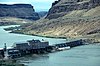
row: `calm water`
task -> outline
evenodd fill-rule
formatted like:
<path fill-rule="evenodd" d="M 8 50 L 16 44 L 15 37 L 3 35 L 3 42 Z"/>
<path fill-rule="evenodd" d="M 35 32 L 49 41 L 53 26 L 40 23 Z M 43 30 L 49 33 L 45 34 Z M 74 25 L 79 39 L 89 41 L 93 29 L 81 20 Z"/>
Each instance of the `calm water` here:
<path fill-rule="evenodd" d="M 49 44 L 57 44 L 58 43 L 66 42 L 66 40 L 65 39 L 55 39 L 55 38 L 44 38 L 45 37 L 29 36 L 29 35 L 22 35 L 22 34 L 13 34 L 13 33 L 9 33 L 9 32 L 7 32 L 7 31 L 3 30 L 3 28 L 11 27 L 11 26 L 0 26 L 0 48 L 3 48 L 4 47 L 4 43 L 7 43 L 7 45 L 8 47 L 12 46 L 14 42 L 22 42 L 27 40 L 31 40 L 31 39 L 39 39 L 40 40 L 44 39 L 44 40 L 49 41 Z M 13 25 L 12 25 L 13 26 Z"/>
<path fill-rule="evenodd" d="M 20 59 L 21 62 L 29 66 L 100 66 L 100 44 L 98 45 L 87 45 L 73 48 L 69 50 L 62 51 L 54 53 L 47 54 L 41 55 L 35 55 L 28 57 L 27 55 L 27 58 L 24 58 L 24 57 Z"/>
<path fill-rule="evenodd" d="M 20 62 L 26 64 L 24 65 L 33 66 L 100 66 L 100 44 L 98 45 L 88 45 L 76 47 L 69 50 L 62 51 L 54 53 L 45 54 L 41 55 L 33 55 L 20 58 L 19 61 L 22 61 Z M 5 29 L 5 26 L 2 26 L 1 28 L 0 26 L 0 47 L 3 47 L 3 44 L 6 43 L 7 43 L 7 46 L 13 46 L 11 45 L 15 42 L 24 41 L 31 39 L 40 39 L 40 40 L 44 39 L 50 42 L 50 44 L 53 44 L 66 42 L 66 40 L 62 39 L 46 38 L 34 36 L 23 35 L 19 34 L 14 34 L 8 33 L 8 32 L 3 30 L 4 27 Z M 8 26 L 6 26 L 6 27 L 10 27 Z"/>

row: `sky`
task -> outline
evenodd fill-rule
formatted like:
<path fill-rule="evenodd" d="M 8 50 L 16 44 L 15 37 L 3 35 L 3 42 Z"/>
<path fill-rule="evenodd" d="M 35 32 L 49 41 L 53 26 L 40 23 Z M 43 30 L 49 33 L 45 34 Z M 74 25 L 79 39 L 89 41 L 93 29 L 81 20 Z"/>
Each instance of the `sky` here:
<path fill-rule="evenodd" d="M 21 3 L 22 4 L 23 3 L 28 4 L 32 4 L 34 7 L 35 11 L 48 11 L 50 8 L 53 2 L 57 0 L 0 0 L 0 3 L 7 4 L 12 4 Z"/>

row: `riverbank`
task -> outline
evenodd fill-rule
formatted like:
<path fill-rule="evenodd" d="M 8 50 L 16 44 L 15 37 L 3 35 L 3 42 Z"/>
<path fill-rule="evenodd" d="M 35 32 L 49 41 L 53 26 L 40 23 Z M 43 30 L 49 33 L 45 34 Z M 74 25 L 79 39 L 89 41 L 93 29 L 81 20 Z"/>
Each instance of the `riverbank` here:
<path fill-rule="evenodd" d="M 18 32 L 13 31 L 9 33 L 21 34 L 28 35 L 41 37 L 50 38 L 56 38 L 63 39 L 67 39 L 67 37 L 65 37 L 53 36 L 42 35 L 36 34 L 27 34 L 19 32 Z"/>
<path fill-rule="evenodd" d="M 100 40 L 94 38 L 88 37 L 84 37 L 80 36 L 76 37 L 71 37 L 69 38 L 65 36 L 66 37 L 54 36 L 42 35 L 35 34 L 31 34 L 23 33 L 25 32 L 18 30 L 21 28 L 19 27 L 8 27 L 10 28 L 6 28 L 3 30 L 10 31 L 8 30 L 12 31 L 9 33 L 21 34 L 33 36 L 43 37 L 48 38 L 53 38 L 66 39 L 66 40 L 73 39 L 71 40 L 76 39 L 82 39 L 84 43 L 92 44 L 95 43 L 100 43 Z"/>
<path fill-rule="evenodd" d="M 94 35 L 95 34 L 91 35 L 73 35 L 69 36 L 55 35 L 50 34 L 48 35 L 49 34 L 44 34 L 36 32 L 34 33 L 35 32 L 30 33 L 32 32 L 28 32 L 29 30 L 28 31 L 23 29 L 25 28 L 21 26 L 18 27 L 12 27 L 6 28 L 3 30 L 10 31 L 8 30 L 12 31 L 9 33 L 21 34 L 34 36 L 43 37 L 49 38 L 53 38 L 66 39 L 66 40 L 71 39 L 82 39 L 90 43 L 100 43 L 100 39 L 99 35 L 100 37 L 99 33 Z M 24 24 L 24 26 L 25 26 L 25 25 Z M 27 25 L 26 26 L 27 28 Z"/>
<path fill-rule="evenodd" d="M 99 59 L 98 55 L 99 56 L 99 49 L 98 47 L 100 47 L 100 45 L 97 45 L 99 46 L 93 44 L 94 46 L 98 46 L 95 48 L 95 50 L 92 45 L 92 47 L 93 49 L 90 49 L 91 46 L 87 45 L 82 46 L 84 47 L 83 49 L 81 45 L 79 48 L 75 47 L 74 48 L 67 51 L 64 51 L 52 53 L 42 55 L 38 55 L 32 56 L 34 55 L 27 57 L 22 58 L 24 57 L 21 58 L 23 59 L 20 59 L 21 62 L 28 66 L 33 66 L 31 65 L 40 66 L 49 66 L 49 64 L 52 64 L 52 66 L 62 66 L 60 65 L 64 66 L 66 65 L 73 66 L 73 62 L 75 62 L 74 65 L 76 66 L 80 63 L 82 62 L 84 66 L 85 63 L 85 66 L 90 66 L 95 65 L 93 66 L 98 66 L 99 64 L 98 59 Z M 2 30 L 1 29 L 0 34 L 2 38 L 0 40 L 2 41 L 3 38 L 4 42 L 0 44 L 3 44 L 5 41 L 6 40 L 6 42 L 11 42 L 6 44 L 10 44 L 17 41 L 21 41 L 19 40 L 23 41 L 24 38 L 26 40 L 35 38 L 36 39 L 41 39 L 39 40 L 43 39 L 39 37 L 39 38 L 38 38 L 32 37 L 34 36 L 27 38 L 26 37 L 28 36 L 23 36 L 22 38 L 22 35 L 18 34 L 12 34 L 7 32 L 2 29 L 5 27 L 1 28 Z M 60 40 L 62 41 L 58 40 L 59 41 L 55 40 L 54 40 L 52 44 L 54 44 L 58 42 L 64 43 L 63 42 L 66 40 Z M 16 40 L 14 41 L 12 43 L 12 40 Z M 92 62 L 93 59 L 95 62 Z M 47 39 L 50 40 L 52 39 Z M 79 61 L 82 60 L 84 61 Z M 3 35 L 4 33 L 4 37 Z M 9 38 L 10 36 L 10 40 Z M 6 39 L 4 39 L 5 37 Z M 96 53 L 97 55 L 95 55 Z M 94 58 L 95 56 L 95 60 Z M 9 40 L 11 41 L 8 41 Z M 87 46 L 89 47 L 86 47 Z M 66 62 L 67 61 L 69 62 Z"/>
<path fill-rule="evenodd" d="M 5 31 L 12 31 L 9 33 L 21 34 L 28 35 L 41 37 L 52 38 L 56 38 L 63 39 L 67 39 L 67 37 L 57 36 L 51 36 L 45 35 L 33 34 L 28 34 L 21 31 L 19 30 L 21 29 L 20 26 L 16 26 L 18 27 L 12 27 L 4 28 Z"/>
<path fill-rule="evenodd" d="M 65 40 L 71 39 L 69 40 L 74 39 L 81 39 L 86 43 L 90 43 L 88 44 L 93 43 L 100 43 L 100 39 L 99 38 L 95 38 L 90 36 L 80 36 L 72 37 L 74 36 L 70 37 L 65 37 L 67 36 L 63 37 L 59 36 L 54 36 L 50 35 L 52 36 L 45 35 L 33 34 L 29 34 L 21 32 L 13 31 L 9 33 L 12 33 L 21 34 L 34 36 L 44 37 L 49 38 L 54 38 L 67 39 Z"/>
<path fill-rule="evenodd" d="M 32 23 L 34 21 L 32 20 L 24 19 L 13 17 L 0 17 L 0 26 L 15 25 L 21 25 L 27 23 Z"/>
<path fill-rule="evenodd" d="M 11 22 L 0 22 L 0 26 L 4 26 L 13 25 L 17 25 L 17 23 Z"/>
<path fill-rule="evenodd" d="M 61 36 L 57 36 L 49 35 L 35 34 L 33 34 L 27 33 L 21 30 L 19 29 L 21 29 L 19 25 L 19 28 L 18 26 L 16 27 L 12 27 L 4 28 L 4 30 L 9 31 L 10 29 L 11 32 L 10 33 L 20 34 L 24 35 L 35 36 L 47 38 L 53 38 L 57 39 L 55 38 L 60 39 L 73 40 L 77 39 L 81 39 L 86 43 L 91 44 L 96 43 L 100 43 L 100 40 L 90 36 L 76 36 L 68 37 L 64 36 L 66 37 Z"/>

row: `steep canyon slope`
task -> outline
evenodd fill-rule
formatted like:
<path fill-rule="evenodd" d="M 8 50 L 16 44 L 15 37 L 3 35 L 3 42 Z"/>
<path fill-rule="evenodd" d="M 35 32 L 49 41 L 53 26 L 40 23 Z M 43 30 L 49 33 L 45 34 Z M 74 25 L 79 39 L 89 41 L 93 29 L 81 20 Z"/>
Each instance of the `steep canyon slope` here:
<path fill-rule="evenodd" d="M 52 6 L 49 11 L 46 17 L 35 22 L 33 24 L 26 27 L 25 26 L 23 30 L 17 31 L 18 32 L 22 32 L 26 34 L 34 34 L 46 36 L 62 37 L 80 37 L 93 38 L 100 39 L 100 1 L 98 0 L 57 0 L 59 1 L 55 1 L 52 5 Z"/>

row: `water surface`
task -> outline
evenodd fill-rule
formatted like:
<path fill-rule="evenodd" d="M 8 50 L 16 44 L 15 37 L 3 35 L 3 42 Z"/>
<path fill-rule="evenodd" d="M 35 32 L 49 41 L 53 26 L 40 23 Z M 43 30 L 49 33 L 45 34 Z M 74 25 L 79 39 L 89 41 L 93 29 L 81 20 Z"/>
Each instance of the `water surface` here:
<path fill-rule="evenodd" d="M 36 54 L 34 55 L 27 56 L 17 59 L 26 65 L 31 66 L 100 66 L 100 44 L 98 45 L 86 45 L 73 48 L 69 50 L 62 51 L 54 53 L 45 54 L 37 55 Z M 42 40 L 42 39 L 46 40 L 50 42 L 50 44 L 63 43 L 67 41 L 64 39 L 51 38 L 47 38 L 35 36 L 24 35 L 20 34 L 16 34 L 10 33 L 6 31 L 5 31 L 2 29 L 10 26 L 3 26 L 1 27 L 0 28 L 0 48 L 3 47 L 4 47 L 4 43 L 8 43 L 7 44 L 8 47 L 12 46 L 14 42 L 20 42 L 33 39 L 37 39 Z"/>
<path fill-rule="evenodd" d="M 21 63 L 24 63 L 25 65 L 32 66 L 100 66 L 100 45 L 84 45 L 86 46 L 81 46 L 73 48 L 69 50 L 62 51 L 54 53 L 52 53 L 41 55 L 35 55 L 28 57 L 28 56 L 26 57 L 28 58 L 24 57 L 20 59 Z"/>
<path fill-rule="evenodd" d="M 5 28 L 14 26 L 16 25 L 11 25 L 13 26 L 0 26 L 0 48 L 3 48 L 4 47 L 4 43 L 7 43 L 7 47 L 8 47 L 12 46 L 14 42 L 23 42 L 29 40 L 35 39 L 38 40 L 36 39 L 40 40 L 45 39 L 43 40 L 49 41 L 49 43 L 50 45 L 59 43 L 63 43 L 66 42 L 66 39 L 62 39 L 52 38 L 48 38 L 35 36 L 25 35 L 19 34 L 9 33 L 9 31 L 6 31 L 2 28 Z"/>

